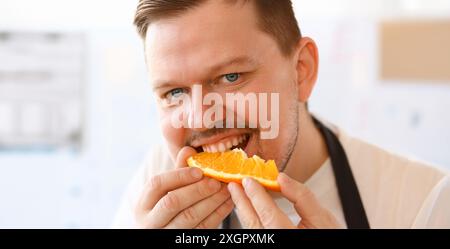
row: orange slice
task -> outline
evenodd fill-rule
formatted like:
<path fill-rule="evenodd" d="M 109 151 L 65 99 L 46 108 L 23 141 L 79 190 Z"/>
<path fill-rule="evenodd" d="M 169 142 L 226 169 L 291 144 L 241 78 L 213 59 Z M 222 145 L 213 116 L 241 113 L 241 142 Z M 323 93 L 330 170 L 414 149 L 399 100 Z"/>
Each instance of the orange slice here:
<path fill-rule="evenodd" d="M 268 160 L 267 162 L 256 155 L 250 158 L 248 158 L 245 152 L 240 149 L 235 149 L 231 151 L 211 153 L 207 152 L 202 152 L 188 158 L 187 162 L 190 167 L 197 167 L 201 169 L 205 175 L 226 183 L 231 182 L 235 182 L 240 184 L 245 177 L 251 177 L 256 180 L 262 185 L 267 188 L 276 191 L 280 191 L 280 187 L 277 181 L 278 174 L 278 170 L 274 160 Z"/>

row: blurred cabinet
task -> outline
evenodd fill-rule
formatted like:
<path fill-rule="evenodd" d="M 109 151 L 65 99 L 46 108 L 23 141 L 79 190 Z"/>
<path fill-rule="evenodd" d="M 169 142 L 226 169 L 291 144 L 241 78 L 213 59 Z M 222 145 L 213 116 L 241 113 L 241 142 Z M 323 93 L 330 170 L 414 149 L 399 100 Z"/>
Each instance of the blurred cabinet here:
<path fill-rule="evenodd" d="M 83 118 L 83 85 L 85 69 L 85 56 L 86 50 L 84 34 L 72 33 L 0 32 L 0 149 L 15 149 L 44 148 L 66 146 L 80 146 L 82 138 Z"/>

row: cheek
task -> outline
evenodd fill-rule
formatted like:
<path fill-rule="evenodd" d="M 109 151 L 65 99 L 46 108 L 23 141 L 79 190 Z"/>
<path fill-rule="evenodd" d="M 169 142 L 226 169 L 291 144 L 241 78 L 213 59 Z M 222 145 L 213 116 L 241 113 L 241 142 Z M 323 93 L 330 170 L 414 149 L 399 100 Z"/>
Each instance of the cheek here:
<path fill-rule="evenodd" d="M 292 74 L 289 74 L 288 70 L 283 70 L 279 69 L 278 73 L 269 73 L 265 75 L 258 80 L 258 82 L 262 82 L 256 86 L 254 90 L 260 92 L 264 92 L 268 93 L 268 110 L 269 118 L 271 113 L 273 104 L 277 104 L 279 106 L 273 106 L 278 113 L 278 116 L 280 120 L 280 127 L 282 127 L 287 116 L 291 114 L 293 105 L 297 105 L 297 90 L 296 86 L 295 81 Z M 270 93 L 274 93 L 278 94 L 278 103 L 272 103 L 270 100 Z"/>
<path fill-rule="evenodd" d="M 176 158 L 176 155 L 180 149 L 184 146 L 185 142 L 185 129 L 183 128 L 174 128 L 172 124 L 171 123 L 170 115 L 169 113 L 161 112 L 160 114 L 160 118 L 161 130 L 164 138 L 169 148 L 170 153 L 172 157 L 172 158 Z"/>
<path fill-rule="evenodd" d="M 275 108 L 278 113 L 279 129 L 278 137 L 270 140 L 260 140 L 260 148 L 265 156 L 276 159 L 280 162 L 282 158 L 283 151 L 287 151 L 288 144 L 295 132 L 295 125 L 292 124 L 298 120 L 294 120 L 296 116 L 294 112 L 296 111 L 295 106 L 298 104 L 297 99 L 297 94 L 294 76 L 287 70 L 283 70 L 280 68 L 278 72 L 265 75 L 266 82 L 263 82 L 264 87 L 264 91 L 278 93 L 279 97 L 278 108 Z M 271 103 L 268 107 L 269 115 L 271 110 Z M 273 148 L 279 148 L 279 150 L 273 150 Z"/>

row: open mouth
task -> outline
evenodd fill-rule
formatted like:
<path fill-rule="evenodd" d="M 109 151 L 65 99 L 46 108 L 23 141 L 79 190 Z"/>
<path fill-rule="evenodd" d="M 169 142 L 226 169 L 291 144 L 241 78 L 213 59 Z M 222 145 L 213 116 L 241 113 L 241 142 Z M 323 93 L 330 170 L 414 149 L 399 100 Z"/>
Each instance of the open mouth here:
<path fill-rule="evenodd" d="M 248 134 L 244 134 L 226 137 L 226 138 L 220 140 L 220 141 L 208 144 L 204 144 L 195 148 L 198 153 L 203 152 L 212 152 L 210 153 L 219 152 L 224 152 L 230 150 L 232 150 L 238 148 L 244 150 L 247 146 L 250 139 L 251 135 L 249 132 Z"/>

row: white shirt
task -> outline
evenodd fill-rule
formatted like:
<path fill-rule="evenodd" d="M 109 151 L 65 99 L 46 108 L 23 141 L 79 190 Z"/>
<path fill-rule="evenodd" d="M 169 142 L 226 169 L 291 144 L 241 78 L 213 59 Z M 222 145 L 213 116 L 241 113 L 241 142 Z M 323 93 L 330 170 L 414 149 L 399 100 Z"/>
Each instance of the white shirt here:
<path fill-rule="evenodd" d="M 448 171 L 396 155 L 377 147 L 347 135 L 341 130 L 335 127 L 331 127 L 341 142 L 347 155 L 351 169 L 358 187 L 371 228 L 450 228 L 450 175 Z M 133 228 L 136 224 L 133 211 L 146 180 L 152 175 L 161 173 L 175 167 L 164 147 L 158 147 L 151 152 L 149 157 L 133 178 L 126 192 L 113 224 L 113 228 Z M 330 160 L 328 159 L 305 183 L 315 194 L 320 203 L 326 208 L 331 211 L 340 223 L 345 226 L 345 221 Z M 281 196 L 273 196 L 278 205 L 290 218 L 296 224 L 300 220 L 291 203 Z M 239 228 L 240 224 L 233 212 L 231 223 L 231 228 Z"/>

